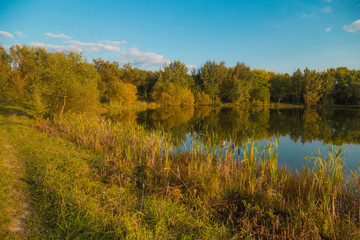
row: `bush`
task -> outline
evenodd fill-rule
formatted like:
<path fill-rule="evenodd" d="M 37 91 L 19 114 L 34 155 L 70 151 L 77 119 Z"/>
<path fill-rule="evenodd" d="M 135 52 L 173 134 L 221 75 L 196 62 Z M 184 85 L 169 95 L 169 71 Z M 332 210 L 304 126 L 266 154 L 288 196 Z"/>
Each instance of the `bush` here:
<path fill-rule="evenodd" d="M 189 89 L 178 87 L 171 83 L 166 84 L 159 82 L 157 82 L 153 88 L 152 99 L 156 102 L 161 105 L 183 106 L 188 106 L 193 105 L 195 100 L 193 95 Z"/>
<path fill-rule="evenodd" d="M 110 101 L 114 101 L 120 104 L 131 104 L 135 102 L 137 98 L 137 96 L 136 98 L 137 90 L 135 85 L 129 83 L 125 83 L 121 81 L 114 81 L 110 83 Z"/>

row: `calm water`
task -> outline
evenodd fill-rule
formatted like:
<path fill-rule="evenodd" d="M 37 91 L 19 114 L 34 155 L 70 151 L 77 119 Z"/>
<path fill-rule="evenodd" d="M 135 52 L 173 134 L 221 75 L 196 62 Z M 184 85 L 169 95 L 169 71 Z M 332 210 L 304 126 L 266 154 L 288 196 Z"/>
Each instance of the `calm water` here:
<path fill-rule="evenodd" d="M 269 139 L 278 139 L 278 149 L 279 163 L 293 169 L 300 169 L 308 163 L 304 158 L 308 156 L 314 156 L 319 150 L 325 154 L 329 144 L 339 146 L 343 145 L 347 150 L 346 165 L 351 168 L 357 167 L 360 162 L 360 110 L 338 109 L 313 110 L 295 109 L 272 109 L 252 108 L 248 109 L 230 108 L 219 108 L 203 107 L 198 109 L 192 108 L 173 108 L 150 110 L 138 113 L 125 113 L 119 114 L 112 118 L 119 119 L 129 119 L 145 126 L 149 129 L 162 129 L 172 134 L 174 144 L 181 151 L 188 149 L 191 142 L 191 137 L 197 136 L 200 142 L 212 138 L 212 144 L 220 148 L 232 147 L 232 145 L 238 146 L 250 139 L 256 140 L 264 146 Z"/>

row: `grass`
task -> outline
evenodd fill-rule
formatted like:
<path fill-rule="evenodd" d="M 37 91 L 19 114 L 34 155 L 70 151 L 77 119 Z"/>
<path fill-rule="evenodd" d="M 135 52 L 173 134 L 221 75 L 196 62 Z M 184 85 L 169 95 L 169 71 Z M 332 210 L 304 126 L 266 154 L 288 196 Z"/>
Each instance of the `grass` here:
<path fill-rule="evenodd" d="M 23 157 L 26 170 L 26 181 L 30 184 L 33 213 L 26 221 L 27 235 L 23 238 L 38 239 L 132 239 L 187 238 L 201 238 L 201 236 L 218 236 L 220 239 L 223 233 L 220 226 L 212 221 L 209 215 L 196 211 L 180 202 L 174 202 L 169 198 L 156 194 L 148 195 L 139 183 L 144 178 L 140 168 L 133 169 L 134 173 L 127 171 L 115 173 L 113 165 L 117 164 L 113 158 L 98 151 L 94 153 L 92 147 L 79 148 L 73 143 L 62 139 L 55 134 L 49 135 L 36 129 L 35 122 L 25 117 L 6 116 L 7 126 L 2 132 L 3 136 L 15 149 L 18 155 Z M 2 211 L 1 218 L 5 230 L 8 218 Z M 9 233 L 9 240 L 15 234 Z M 6 183 L 6 179 L 1 179 L 2 183 Z"/>
<path fill-rule="evenodd" d="M 7 167 L 5 167 L 7 159 L 8 154 L 8 150 L 4 145 L 6 144 L 2 144 L 0 147 L 0 181 L 1 185 L 0 192 L 0 210 L 1 214 L 0 223 L 0 234 L 1 238 L 5 238 L 5 237 L 10 235 L 8 231 L 7 226 L 10 225 L 11 219 L 11 214 L 10 214 L 12 207 L 10 207 L 10 199 L 12 184 L 12 177 Z M 3 140 L 3 138 L 0 139 Z"/>
<path fill-rule="evenodd" d="M 26 117 L 5 115 L 3 121 L 7 122 L 6 127 L 1 126 L 3 135 L 25 162 L 27 180 L 31 186 L 33 217 L 27 224 L 33 239 L 209 239 L 360 239 L 359 182 L 356 173 L 351 181 L 344 182 L 343 169 L 344 151 L 329 150 L 329 157 L 316 156 L 305 170 L 291 173 L 277 166 L 277 142 L 272 140 L 265 149 L 252 140 L 240 149 L 241 161 L 235 161 L 233 156 L 239 154 L 236 148 L 225 148 L 225 154 L 219 155 L 215 148 L 203 148 L 195 139 L 191 152 L 173 154 L 173 147 L 167 134 L 163 132 L 149 132 L 139 126 L 114 123 L 101 117 L 80 115 L 64 115 L 62 119 L 35 122 Z M 0 178 L 6 186 L 6 178 Z"/>
<path fill-rule="evenodd" d="M 24 178 L 25 174 L 24 167 L 22 160 L 17 156 L 17 152 L 9 141 L 6 134 L 10 124 L 4 116 L 11 113 L 20 115 L 24 113 L 19 109 L 6 109 L 0 108 L 0 142 L 2 143 L 0 146 L 0 209 L 0 239 L 22 239 L 26 234 L 24 227 L 24 219 L 30 212 L 30 208 L 27 202 L 29 187 Z"/>

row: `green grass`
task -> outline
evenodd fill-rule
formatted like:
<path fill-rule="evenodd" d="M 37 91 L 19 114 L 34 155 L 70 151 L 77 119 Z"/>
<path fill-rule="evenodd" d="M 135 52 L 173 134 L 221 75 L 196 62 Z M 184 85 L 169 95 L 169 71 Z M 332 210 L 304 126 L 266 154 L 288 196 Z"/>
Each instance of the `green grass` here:
<path fill-rule="evenodd" d="M 242 161 L 234 161 L 235 150 L 230 147 L 222 158 L 215 150 L 203 149 L 198 143 L 191 153 L 173 154 L 169 135 L 163 132 L 149 132 L 138 126 L 125 126 L 96 116 L 66 115 L 61 119 L 36 122 L 25 116 L 14 116 L 2 108 L 1 128 L 2 138 L 7 140 L 26 167 L 26 178 L 31 190 L 32 218 L 26 222 L 32 239 L 237 239 L 360 239 L 359 178 L 355 176 L 352 181 L 345 182 L 343 174 L 343 152 L 330 149 L 328 159 L 318 155 L 307 168 L 298 172 L 289 172 L 277 166 L 277 143 L 273 140 L 265 149 L 252 140 L 241 151 Z M 4 215 L 0 221 L 4 227 L 9 219 Z M 6 185 L 8 177 L 0 178 L 2 184 Z M 8 194 L 0 192 L 0 197 L 6 200 Z"/>
<path fill-rule="evenodd" d="M 10 225 L 11 220 L 11 216 L 10 212 L 12 208 L 10 203 L 10 199 L 12 183 L 12 177 L 7 167 L 5 167 L 8 155 L 8 150 L 3 143 L 0 147 L 0 182 L 1 186 L 0 191 L 0 210 L 1 214 L 0 223 L 0 234 L 1 238 L 6 238 L 4 237 L 11 235 L 8 231 L 7 226 Z M 4 140 L 1 136 L 0 140 Z"/>
<path fill-rule="evenodd" d="M 20 109 L 12 108 L 0 108 L 0 185 L 0 239 L 22 239 L 26 234 L 23 221 L 30 211 L 30 207 L 27 203 L 28 198 L 29 187 L 24 178 L 25 174 L 23 162 L 17 155 L 17 151 L 7 137 L 7 133 L 11 128 L 12 123 L 6 118 L 11 114 L 21 115 L 25 114 Z"/>
<path fill-rule="evenodd" d="M 33 121 L 25 117 L 10 116 L 2 120 L 7 122 L 5 127 L 1 127 L 3 139 L 7 139 L 24 161 L 26 168 L 26 180 L 30 185 L 33 210 L 31 217 L 27 219 L 26 226 L 29 232 L 26 237 L 33 239 L 139 239 L 197 238 L 217 236 L 221 238 L 225 234 L 220 225 L 216 224 L 207 213 L 199 212 L 180 202 L 164 196 L 155 194 L 145 194 L 144 188 L 138 185 L 138 181 L 133 174 L 128 171 L 117 173 L 112 172 L 114 163 L 109 157 L 100 152 L 94 153 L 91 148 L 80 148 L 71 142 L 62 139 L 55 134 L 49 135 L 38 130 Z M 1 214 L 1 221 L 4 228 L 9 220 L 7 216 Z M 6 183 L 7 178 L 3 177 L 1 183 Z M 6 197 L 6 193 L 0 195 Z M 4 210 L 7 206 L 1 206 Z"/>

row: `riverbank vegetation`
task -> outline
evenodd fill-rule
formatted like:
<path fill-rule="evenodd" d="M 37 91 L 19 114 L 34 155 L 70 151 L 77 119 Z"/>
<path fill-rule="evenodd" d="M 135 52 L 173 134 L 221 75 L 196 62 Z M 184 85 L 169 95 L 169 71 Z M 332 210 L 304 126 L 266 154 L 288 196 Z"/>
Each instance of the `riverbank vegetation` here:
<path fill-rule="evenodd" d="M 242 62 L 233 67 L 227 67 L 223 61 L 219 63 L 208 61 L 196 71 L 194 69 L 189 75 L 189 69 L 179 61 L 175 61 L 163 66 L 159 71 L 149 71 L 133 68 L 130 64 L 126 64 L 121 67 L 118 62 L 111 62 L 100 59 L 94 59 L 91 64 L 78 53 L 48 52 L 42 48 L 37 48 L 24 45 L 14 45 L 7 51 L 0 45 L 0 98 L 26 108 L 33 114 L 39 117 L 57 115 L 67 112 L 90 112 L 106 106 L 110 107 L 126 105 L 130 105 L 138 99 L 148 102 L 154 102 L 159 105 L 174 106 L 205 105 L 217 105 L 226 104 L 234 106 L 270 106 L 281 107 L 283 103 L 293 105 L 303 105 L 309 108 L 320 105 L 342 104 L 347 105 L 360 105 L 360 71 L 341 67 L 320 72 L 306 68 L 302 72 L 299 68 L 292 74 L 276 73 L 259 69 L 251 69 Z"/>
<path fill-rule="evenodd" d="M 329 157 L 317 156 L 310 159 L 312 164 L 302 170 L 291 172 L 277 166 L 277 142 L 271 140 L 265 148 L 252 141 L 240 148 L 229 146 L 221 157 L 213 148 L 201 148 L 197 143 L 196 135 L 193 136 L 194 146 L 189 152 L 174 154 L 167 134 L 163 132 L 148 132 L 142 127 L 134 125 L 126 126 L 96 116 L 64 114 L 61 119 L 35 121 L 11 107 L 1 107 L 1 136 L 11 148 L 14 155 L 25 163 L 24 179 L 30 190 L 31 218 L 27 218 L 25 225 L 28 229 L 20 239 L 27 237 L 33 239 L 90 239 L 150 239 L 169 238 L 225 239 L 358 239 L 360 235 L 360 218 L 359 179 L 355 171 L 352 177 L 343 177 L 344 159 L 344 150 L 329 149 Z M 4 237 L 13 238 L 12 232 L 4 232 Z M 1 192 L 1 199 L 9 199 L 6 192 Z M 234 161 L 234 156 L 240 154 L 241 161 Z M 7 179 L 1 178 L 2 183 L 8 185 Z"/>

